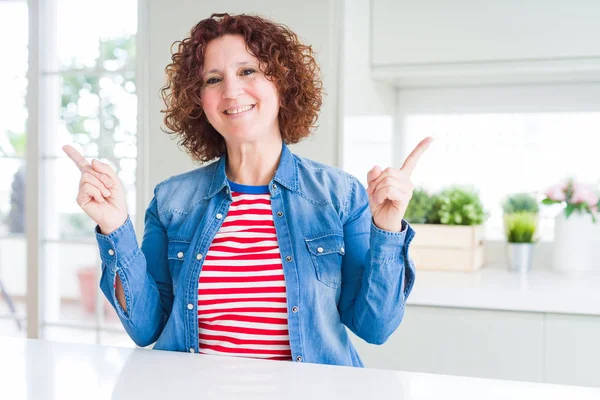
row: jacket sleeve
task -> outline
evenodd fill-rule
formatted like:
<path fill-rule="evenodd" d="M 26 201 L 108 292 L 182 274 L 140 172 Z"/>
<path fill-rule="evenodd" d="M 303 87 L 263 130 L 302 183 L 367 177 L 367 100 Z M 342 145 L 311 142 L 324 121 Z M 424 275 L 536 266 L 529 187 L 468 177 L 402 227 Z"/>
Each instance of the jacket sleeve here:
<path fill-rule="evenodd" d="M 338 306 L 342 322 L 359 337 L 372 344 L 383 344 L 400 324 L 404 314 L 405 303 L 412 289 L 415 278 L 414 264 L 408 255 L 408 248 L 415 233 L 406 221 L 403 221 L 403 231 L 397 233 L 384 231 L 374 225 L 368 202 L 368 196 L 364 188 L 356 178 L 351 177 L 349 187 L 350 194 L 344 209 L 344 238 L 346 252 L 342 262 L 342 281 L 340 298 Z"/>
<path fill-rule="evenodd" d="M 139 346 L 147 346 L 155 342 L 161 334 L 171 310 L 173 302 L 172 284 L 167 255 L 168 237 L 158 215 L 156 195 L 157 188 L 145 215 L 145 228 L 141 248 L 139 247 L 132 222 L 129 218 L 123 225 L 109 235 L 102 235 L 96 227 L 96 236 L 102 262 L 102 276 L 100 280 L 101 289 L 116 311 L 125 329 L 134 342 Z M 123 285 L 126 303 L 126 311 L 120 306 L 115 294 L 115 281 L 117 273 Z"/>

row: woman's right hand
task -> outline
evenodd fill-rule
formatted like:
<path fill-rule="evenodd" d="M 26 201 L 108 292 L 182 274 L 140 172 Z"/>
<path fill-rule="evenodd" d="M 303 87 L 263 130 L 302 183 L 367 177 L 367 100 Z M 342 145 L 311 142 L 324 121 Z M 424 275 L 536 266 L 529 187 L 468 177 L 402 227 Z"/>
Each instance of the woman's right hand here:
<path fill-rule="evenodd" d="M 124 187 L 115 172 L 110 166 L 95 159 L 90 163 L 75 149 L 72 146 L 66 145 L 62 149 L 73 162 L 74 162 L 81 172 L 81 176 L 77 198 L 77 203 L 88 216 L 94 220 L 101 230 L 101 233 L 106 235 L 111 233 L 121 226 L 128 218 L 127 204 Z"/>

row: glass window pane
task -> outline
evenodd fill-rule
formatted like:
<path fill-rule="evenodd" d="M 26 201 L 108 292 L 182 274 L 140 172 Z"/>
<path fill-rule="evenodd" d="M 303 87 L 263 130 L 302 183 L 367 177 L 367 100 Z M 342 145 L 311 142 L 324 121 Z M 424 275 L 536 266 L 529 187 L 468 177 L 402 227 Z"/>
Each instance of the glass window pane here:
<path fill-rule="evenodd" d="M 437 139 L 421 160 L 413 175 L 413 183 L 436 191 L 445 186 L 455 184 L 473 185 L 478 189 L 485 207 L 491 213 L 486 225 L 486 238 L 497 240 L 503 240 L 501 203 L 507 194 L 518 192 L 531 192 L 541 199 L 546 188 L 570 176 L 583 182 L 596 186 L 600 185 L 600 160 L 596 154 L 600 144 L 600 112 L 573 113 L 569 112 L 555 113 L 521 113 L 426 115 L 410 115 L 405 119 L 406 149 L 413 149 L 424 136 L 432 136 Z M 541 206 L 540 211 L 540 231 L 542 240 L 553 240 L 553 220 L 558 210 L 554 207 Z"/>
<path fill-rule="evenodd" d="M 95 222 L 85 214 L 76 202 L 81 174 L 79 170 L 73 162 L 66 156 L 58 159 L 48 159 L 43 162 L 44 180 L 43 188 L 44 200 L 41 205 L 44 218 L 44 239 L 63 240 L 95 239 Z M 129 214 L 133 221 L 136 213 L 136 197 L 135 176 L 137 163 L 135 159 L 122 159 L 115 165 L 111 163 L 125 187 Z"/>
<path fill-rule="evenodd" d="M 45 263 L 44 268 L 44 291 L 45 297 L 42 302 L 47 323 L 74 323 L 97 327 L 97 322 L 114 320 L 118 319 L 114 310 L 99 290 L 100 266 L 100 257 L 95 243 L 86 244 L 79 242 L 72 243 L 65 241 L 59 242 L 48 242 L 43 246 Z M 103 309 L 103 315 L 97 320 L 96 313 L 97 295 L 99 296 Z"/>
<path fill-rule="evenodd" d="M 28 18 L 27 1 L 14 1 L 12 2 L 0 2 L 0 54 L 10 54 L 10 62 L 0 63 L 0 85 L 4 94 L 0 97 L 0 162 L 0 335 L 26 336 L 26 309 L 25 302 L 27 294 L 26 275 L 27 268 L 26 245 L 24 234 L 25 212 L 25 177 L 26 123 L 27 119 L 26 98 L 28 60 Z"/>
<path fill-rule="evenodd" d="M 58 0 L 56 11 L 56 32 L 58 44 L 56 57 L 58 66 L 63 70 L 67 69 L 96 68 L 99 63 L 102 68 L 109 70 L 114 70 L 125 67 L 130 64 L 135 57 L 135 47 L 130 38 L 136 33 L 137 25 L 137 2 L 132 0 L 123 1 L 119 0 L 90 1 L 68 0 Z M 118 43 L 118 51 L 105 44 L 112 40 Z"/>
<path fill-rule="evenodd" d="M 104 326 L 115 335 L 106 337 L 108 341 L 118 342 L 125 333 L 113 309 L 99 290 L 100 261 L 94 231 L 95 223 L 81 210 L 76 201 L 81 173 L 61 149 L 66 144 L 73 145 L 89 160 L 97 158 L 112 165 L 125 187 L 130 217 L 135 220 L 137 151 L 137 101 L 135 73 L 137 14 L 137 0 L 84 1 L 70 0 L 54 0 L 46 9 L 47 26 L 51 28 L 44 37 L 48 42 L 41 82 L 44 98 L 42 114 L 42 161 L 43 180 L 41 185 L 43 230 L 42 235 L 44 256 L 41 268 L 44 272 L 44 322 L 53 326 L 81 324 L 91 327 L 94 335 L 81 340 L 88 342 L 100 341 L 100 332 Z M 54 329 L 54 334 L 61 335 L 60 329 Z"/>
<path fill-rule="evenodd" d="M 102 331 L 100 335 L 100 344 L 114 346 L 133 348 L 137 347 L 122 327 L 122 326 L 119 322 L 118 328 L 120 328 L 120 331 L 112 331 L 114 330 L 106 331 Z"/>
<path fill-rule="evenodd" d="M 97 334 L 95 330 L 91 329 L 81 329 L 68 327 L 52 326 L 48 326 L 44 328 L 43 337 L 48 340 L 61 342 L 82 343 L 88 343 L 86 344 L 96 343 Z"/>

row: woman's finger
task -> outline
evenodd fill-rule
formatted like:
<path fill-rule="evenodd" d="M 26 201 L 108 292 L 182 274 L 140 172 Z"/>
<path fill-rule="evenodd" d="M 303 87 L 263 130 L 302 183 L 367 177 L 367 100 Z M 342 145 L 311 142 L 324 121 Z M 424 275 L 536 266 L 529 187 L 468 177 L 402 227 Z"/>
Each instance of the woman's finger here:
<path fill-rule="evenodd" d="M 93 199 L 100 203 L 104 203 L 105 201 L 99 189 L 92 185 L 88 183 L 84 183 L 80 189 L 80 193 L 77 200 L 78 204 L 83 207 L 89 203 L 89 199 Z"/>
<path fill-rule="evenodd" d="M 102 195 L 105 197 L 109 197 L 111 193 L 107 187 L 98 179 L 96 175 L 87 171 L 86 171 L 81 174 L 83 175 L 82 176 L 80 182 L 80 186 L 86 183 L 90 184 L 94 186 L 101 191 Z"/>
<path fill-rule="evenodd" d="M 409 180 L 409 175 L 405 172 L 395 168 L 389 167 L 382 171 L 382 173 L 375 179 L 369 183 L 369 188 L 368 192 L 373 192 L 374 190 L 383 179 L 390 177 L 392 177 L 401 181 Z"/>
<path fill-rule="evenodd" d="M 395 201 L 404 201 L 408 202 L 411 197 L 411 193 L 404 191 L 398 187 L 392 186 L 385 186 L 380 188 L 374 193 L 373 198 L 377 205 L 384 203 L 386 200 Z"/>
<path fill-rule="evenodd" d="M 111 188 L 115 185 L 111 177 L 101 172 L 96 171 L 92 166 L 93 165 L 89 165 L 81 172 L 88 172 L 95 176 L 98 180 L 100 180 L 107 188 Z"/>
<path fill-rule="evenodd" d="M 88 162 L 82 154 L 73 147 L 69 145 L 66 145 L 62 147 L 62 148 L 65 153 L 75 164 L 80 170 L 82 173 L 86 167 L 90 166 L 89 162 Z"/>
<path fill-rule="evenodd" d="M 380 187 L 391 186 L 397 187 L 404 191 L 409 192 L 414 190 L 414 186 L 411 181 L 399 179 L 394 177 L 388 176 L 380 180 L 373 188 L 373 192 L 377 191 Z"/>
<path fill-rule="evenodd" d="M 112 181 L 115 186 L 119 181 L 119 179 L 115 171 L 108 164 L 98 161 L 100 160 L 94 159 L 91 164 L 93 169 L 98 172 L 107 175 Z"/>

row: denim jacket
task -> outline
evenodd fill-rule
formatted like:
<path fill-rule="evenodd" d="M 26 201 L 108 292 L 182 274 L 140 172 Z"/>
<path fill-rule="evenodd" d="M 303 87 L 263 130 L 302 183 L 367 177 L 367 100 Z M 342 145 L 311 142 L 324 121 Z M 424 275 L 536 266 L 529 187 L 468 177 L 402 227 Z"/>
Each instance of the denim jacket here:
<path fill-rule="evenodd" d="M 373 224 L 366 191 L 357 179 L 341 170 L 296 156 L 284 144 L 276 173 L 269 185 L 275 229 L 282 259 L 287 296 L 289 337 L 293 361 L 363 367 L 345 327 L 367 342 L 381 345 L 394 332 L 403 318 L 405 303 L 414 283 L 414 265 L 408 254 L 408 247 L 415 233 L 404 220 L 402 233 L 382 231 Z M 137 345 L 146 346 L 156 342 L 153 349 L 198 352 L 197 292 L 203 257 L 225 218 L 232 200 L 225 170 L 226 156 L 216 162 L 168 179 L 157 185 L 145 216 L 145 229 L 140 249 L 130 219 L 109 235 L 96 234 L 102 262 L 101 289 L 114 307 L 125 329 Z M 117 273 L 123 285 L 126 303 L 126 312 L 116 299 L 114 285 Z"/>

